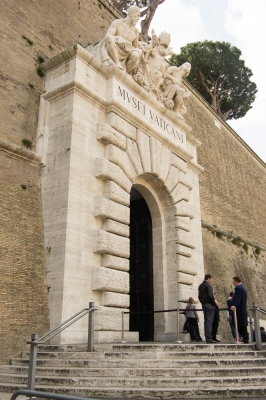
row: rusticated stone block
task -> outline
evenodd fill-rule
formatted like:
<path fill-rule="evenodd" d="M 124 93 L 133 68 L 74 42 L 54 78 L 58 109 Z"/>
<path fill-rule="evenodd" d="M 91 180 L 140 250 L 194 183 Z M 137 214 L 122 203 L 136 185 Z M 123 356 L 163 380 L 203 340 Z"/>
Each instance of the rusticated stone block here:
<path fill-rule="evenodd" d="M 159 177 L 160 181 L 164 184 L 168 175 L 171 164 L 171 150 L 170 150 L 164 146 L 162 146 L 161 153 L 161 160 L 163 160 L 163 162 L 161 162 L 160 168 L 160 172 Z"/>
<path fill-rule="evenodd" d="M 123 271 L 129 271 L 129 260 L 124 258 L 122 258 L 107 254 L 104 254 L 102 258 L 102 265 L 103 267 L 115 269 Z"/>
<path fill-rule="evenodd" d="M 102 267 L 93 267 L 92 290 L 103 291 L 107 291 L 121 293 L 129 293 L 129 274 L 126 272 L 114 270 Z"/>
<path fill-rule="evenodd" d="M 194 236 L 191 232 L 183 231 L 185 230 L 176 229 L 176 243 L 183 245 L 192 249 L 196 248 L 195 247 L 195 240 Z"/>
<path fill-rule="evenodd" d="M 122 236 L 129 237 L 129 226 L 124 224 L 122 224 L 116 221 L 114 221 L 110 219 L 106 219 L 103 224 L 103 230 Z"/>
<path fill-rule="evenodd" d="M 127 192 L 130 193 L 132 185 L 131 181 L 128 178 L 119 166 L 107 160 L 102 158 L 98 158 L 97 160 L 96 158 L 96 177 L 97 177 L 103 180 L 110 180 L 115 182 L 123 189 Z"/>
<path fill-rule="evenodd" d="M 103 231 L 104 230 L 94 231 L 93 246 L 94 252 L 97 253 L 105 254 L 105 253 L 113 255 L 124 258 L 129 258 L 129 239 L 121 236 L 115 235 L 111 233 Z"/>
<path fill-rule="evenodd" d="M 176 257 L 177 270 L 178 272 L 182 272 L 189 275 L 193 275 L 193 276 L 198 274 L 197 265 L 195 265 L 195 262 L 193 262 L 192 258 L 189 258 L 182 255 L 177 254 Z"/>
<path fill-rule="evenodd" d="M 191 209 L 191 204 L 188 202 L 182 200 L 174 205 L 175 211 L 175 215 L 178 216 L 188 217 L 191 219 L 195 218 L 194 217 L 194 214 L 192 210 Z"/>
<path fill-rule="evenodd" d="M 192 252 L 191 248 L 184 246 L 180 244 L 177 244 L 176 247 L 176 254 L 178 254 L 182 255 L 186 257 L 190 257 L 192 256 Z"/>
<path fill-rule="evenodd" d="M 162 146 L 160 142 L 155 138 L 154 137 L 150 137 L 150 141 L 151 157 L 151 170 L 154 175 L 159 176 L 160 172 L 161 158 L 161 154 Z"/>
<path fill-rule="evenodd" d="M 130 202 L 130 195 L 114 182 L 109 180 L 105 182 L 104 187 L 104 197 L 105 197 L 111 200 L 126 206 L 129 206 Z"/>
<path fill-rule="evenodd" d="M 103 197 L 96 197 L 95 200 L 94 212 L 94 216 L 99 218 L 106 219 L 110 219 L 115 220 L 124 224 L 129 225 L 130 219 L 130 208 L 123 205 L 110 200 Z"/>
<path fill-rule="evenodd" d="M 196 300 L 198 297 L 198 292 L 197 288 L 193 287 L 193 286 L 181 283 L 179 283 L 178 288 L 177 296 L 177 300 L 179 303 L 179 308 L 185 308 L 181 303 L 185 303 L 185 305 L 186 307 L 189 297 L 193 297 Z"/>
<path fill-rule="evenodd" d="M 127 294 L 123 294 L 111 292 L 103 292 L 102 295 L 101 301 L 101 305 L 109 307 L 128 308 L 129 308 L 129 295 Z"/>
<path fill-rule="evenodd" d="M 193 275 L 191 275 L 181 272 L 177 272 L 177 282 L 180 283 L 187 285 L 193 285 L 194 281 Z"/>
<path fill-rule="evenodd" d="M 109 126 L 109 125 L 103 123 L 99 123 L 97 126 L 97 139 L 103 143 L 105 144 L 109 144 L 110 143 L 118 147 L 123 150 L 127 149 L 126 148 L 126 137 L 122 134 Z"/>
<path fill-rule="evenodd" d="M 119 331 L 121 332 L 122 326 L 122 315 L 121 313 L 122 309 L 111 307 L 109 307 L 99 306 L 97 312 L 95 312 L 95 318 L 94 325 L 95 331 Z M 125 325 L 125 330 L 129 331 L 129 316 L 127 313 L 124 317 Z M 129 309 L 123 309 L 126 313 Z M 120 341 L 121 339 L 121 333 L 120 334 Z"/>
<path fill-rule="evenodd" d="M 188 187 L 183 185 L 182 183 L 178 183 L 171 193 L 170 196 L 173 203 L 174 204 L 182 200 L 187 201 L 189 201 L 189 192 L 190 192 Z"/>
<path fill-rule="evenodd" d="M 175 219 L 175 227 L 181 229 L 182 229 L 188 232 L 190 231 L 191 227 L 190 221 L 191 221 L 189 217 L 180 216 L 176 216 Z"/>
<path fill-rule="evenodd" d="M 164 185 L 168 193 L 171 193 L 174 188 L 177 184 L 179 180 L 179 171 L 175 167 L 171 166 L 167 177 L 165 182 Z"/>
<path fill-rule="evenodd" d="M 136 128 L 125 120 L 113 112 L 110 112 L 107 117 L 107 123 L 112 127 L 127 137 L 135 141 L 136 141 Z"/>
<path fill-rule="evenodd" d="M 136 176 L 136 172 L 132 165 L 126 152 L 122 150 L 111 144 L 107 146 L 106 147 L 105 151 L 106 157 L 107 159 L 120 167 L 131 181 L 133 181 Z"/>
<path fill-rule="evenodd" d="M 128 156 L 138 175 L 140 175 L 143 173 L 143 169 L 137 145 L 136 143 L 129 139 L 127 139 L 127 152 Z"/>
<path fill-rule="evenodd" d="M 151 166 L 150 151 L 150 147 L 149 136 L 147 135 L 139 129 L 137 129 L 137 141 L 138 149 L 140 156 L 143 169 L 144 172 L 151 172 Z"/>

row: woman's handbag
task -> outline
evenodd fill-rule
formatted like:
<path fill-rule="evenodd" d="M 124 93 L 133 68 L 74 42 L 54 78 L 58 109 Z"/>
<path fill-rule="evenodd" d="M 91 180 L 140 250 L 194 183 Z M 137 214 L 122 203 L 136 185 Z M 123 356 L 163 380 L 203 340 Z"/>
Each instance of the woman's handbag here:
<path fill-rule="evenodd" d="M 185 332 L 189 333 L 190 331 L 189 323 L 188 320 L 186 320 L 183 327 L 183 332 Z"/>

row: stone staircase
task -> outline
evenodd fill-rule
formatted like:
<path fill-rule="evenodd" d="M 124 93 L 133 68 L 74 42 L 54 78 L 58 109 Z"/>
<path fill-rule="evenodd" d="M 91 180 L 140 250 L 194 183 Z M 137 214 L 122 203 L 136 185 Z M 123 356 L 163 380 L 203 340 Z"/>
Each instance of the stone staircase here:
<path fill-rule="evenodd" d="M 139 343 L 137 344 L 106 344 L 96 345 L 95 353 L 87 353 L 85 346 L 79 345 L 49 346 L 40 346 L 38 352 L 35 390 L 51 392 L 82 397 L 99 398 L 148 398 L 153 399 L 201 398 L 262 397 L 266 395 L 266 346 L 260 351 L 256 351 L 254 344 L 193 344 Z M 13 358 L 9 366 L 0 366 L 0 392 L 13 392 L 19 389 L 26 388 L 27 381 L 29 352 L 24 352 L 21 358 Z"/>

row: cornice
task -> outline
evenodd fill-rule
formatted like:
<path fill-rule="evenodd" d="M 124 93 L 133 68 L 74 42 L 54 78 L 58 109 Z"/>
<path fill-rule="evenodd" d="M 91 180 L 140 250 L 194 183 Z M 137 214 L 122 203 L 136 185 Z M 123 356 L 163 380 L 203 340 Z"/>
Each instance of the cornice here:
<path fill-rule="evenodd" d="M 14 158 L 22 159 L 26 159 L 31 162 L 38 164 L 41 164 L 41 159 L 40 155 L 32 151 L 25 148 L 24 148 L 0 138 L 0 151 L 5 153 L 10 156 Z"/>

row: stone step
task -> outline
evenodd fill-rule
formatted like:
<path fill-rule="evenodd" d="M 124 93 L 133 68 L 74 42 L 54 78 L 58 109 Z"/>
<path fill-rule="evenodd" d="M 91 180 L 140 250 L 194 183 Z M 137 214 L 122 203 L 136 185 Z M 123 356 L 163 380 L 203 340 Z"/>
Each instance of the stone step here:
<path fill-rule="evenodd" d="M 94 352 L 91 353 L 87 352 L 38 352 L 37 357 L 39 359 L 51 358 L 52 359 L 73 359 L 84 360 L 107 359 L 151 359 L 172 359 L 181 358 L 185 359 L 190 358 L 194 358 L 196 354 L 198 358 L 205 358 L 207 353 L 209 358 L 229 358 L 262 357 L 266 357 L 266 351 L 258 351 L 244 348 L 244 346 L 237 346 L 231 350 L 217 352 L 210 348 L 206 351 L 197 348 L 193 351 L 183 352 L 144 351 L 140 352 L 131 351 L 123 352 L 104 352 L 100 353 Z M 22 358 L 29 358 L 29 353 L 22 353 Z"/>
<path fill-rule="evenodd" d="M 211 349 L 213 349 L 218 352 L 219 351 L 225 351 L 235 349 L 241 346 L 245 347 L 246 349 L 255 350 L 255 346 L 254 343 L 246 344 L 241 344 L 225 343 L 223 342 L 215 344 L 206 344 L 205 342 L 176 344 L 174 343 L 145 343 L 141 343 L 115 344 L 105 343 L 99 344 L 95 344 L 94 348 L 95 352 L 125 352 L 132 351 L 139 352 L 148 351 L 175 352 L 173 351 L 184 352 L 193 351 L 196 349 L 204 351 Z M 44 352 L 86 352 L 87 348 L 84 344 L 78 345 L 39 345 L 38 347 L 39 351 Z M 266 352 L 266 342 L 263 346 L 263 348 Z"/>
<path fill-rule="evenodd" d="M 133 388 L 158 389 L 169 389 L 167 388 L 181 389 L 185 387 L 192 389 L 197 389 L 216 388 L 220 386 L 235 387 L 258 386 L 266 385 L 266 379 L 265 375 L 249 376 L 240 376 L 236 373 L 234 376 L 226 377 L 222 376 L 208 377 L 191 377 L 157 378 L 159 377 L 135 378 L 96 377 L 68 377 L 42 376 L 36 376 L 36 383 L 35 388 L 39 385 L 47 386 L 51 385 L 58 388 L 61 393 L 61 387 L 70 385 L 73 387 L 84 387 L 94 389 L 109 387 L 116 388 L 128 388 L 129 390 Z M 0 380 L 5 379 L 4 383 L 11 383 L 23 385 L 27 384 L 27 375 L 24 375 L 0 374 Z"/>
<path fill-rule="evenodd" d="M 157 398 L 166 399 L 191 398 L 199 399 L 197 398 L 211 399 L 215 398 L 219 399 L 224 398 L 247 398 L 262 397 L 266 396 L 266 387 L 263 383 L 261 386 L 237 387 L 236 388 L 233 383 L 229 387 L 225 385 L 213 388 L 188 388 L 188 387 L 179 389 L 173 388 L 155 388 L 157 389 L 138 388 L 126 389 L 122 387 L 120 388 L 107 387 L 103 388 L 92 388 L 67 386 L 58 388 L 52 385 L 36 385 L 35 390 L 80 397 L 119 399 L 134 398 L 142 398 L 153 399 Z M 26 384 L 22 387 L 16 384 L 10 384 L 7 383 L 0 385 L 0 391 L 11 393 L 22 388 L 26 388 Z"/>
<path fill-rule="evenodd" d="M 234 365 L 249 366 L 253 367 L 256 365 L 266 366 L 266 358 L 261 357 L 255 358 L 250 358 L 246 357 L 240 358 L 232 357 L 228 358 L 209 358 L 207 354 L 204 358 L 198 358 L 196 354 L 194 354 L 194 358 L 178 358 L 169 360 L 163 359 L 164 360 L 152 359 L 116 359 L 96 360 L 68 359 L 37 359 L 37 367 L 63 367 L 92 368 L 148 368 L 185 368 L 193 366 L 200 368 L 204 366 Z M 15 358 L 11 360 L 11 365 L 16 366 L 28 366 L 29 363 L 28 359 Z"/>
<path fill-rule="evenodd" d="M 238 376 L 265 375 L 266 371 L 265 365 L 261 366 L 248 365 L 244 367 L 241 362 L 241 367 L 238 365 L 208 365 L 204 367 L 194 366 L 184 368 L 181 364 L 179 368 L 112 368 L 108 367 L 102 368 L 56 368 L 48 367 L 36 368 L 36 375 L 41 376 L 47 376 L 84 377 L 123 377 L 127 378 L 152 377 L 164 377 L 162 378 L 204 376 L 209 377 L 238 375 Z M 5 375 L 28 375 L 28 367 L 10 366 L 0 366 L 0 379 L 5 380 Z"/>

